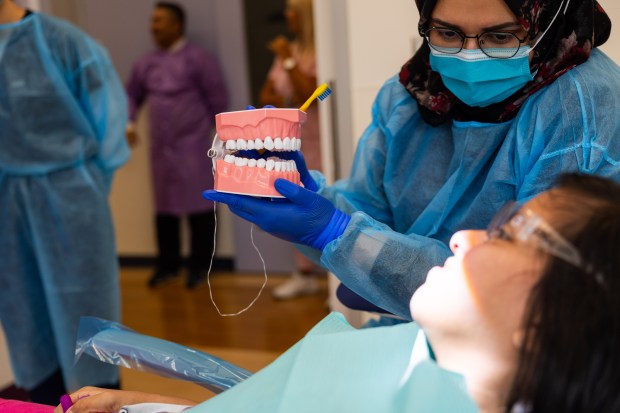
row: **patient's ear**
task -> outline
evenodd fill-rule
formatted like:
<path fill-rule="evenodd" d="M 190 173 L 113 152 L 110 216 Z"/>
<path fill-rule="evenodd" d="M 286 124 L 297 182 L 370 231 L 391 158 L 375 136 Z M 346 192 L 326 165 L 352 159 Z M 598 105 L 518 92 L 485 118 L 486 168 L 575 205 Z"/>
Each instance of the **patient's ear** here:
<path fill-rule="evenodd" d="M 521 329 L 519 329 L 513 333 L 512 338 L 512 343 L 515 348 L 520 350 L 522 346 L 522 344 L 525 338 L 525 330 Z"/>
<path fill-rule="evenodd" d="M 536 326 L 532 326 L 528 328 L 521 328 L 515 331 L 512 336 L 512 344 L 518 351 L 523 349 L 529 352 L 534 349 L 534 341 L 536 330 Z"/>

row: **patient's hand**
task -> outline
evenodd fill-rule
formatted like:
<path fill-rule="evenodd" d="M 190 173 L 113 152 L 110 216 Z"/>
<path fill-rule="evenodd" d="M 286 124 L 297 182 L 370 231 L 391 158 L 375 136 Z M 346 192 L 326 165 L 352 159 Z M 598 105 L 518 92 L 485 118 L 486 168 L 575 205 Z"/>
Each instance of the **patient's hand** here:
<path fill-rule="evenodd" d="M 124 406 L 142 403 L 160 403 L 175 404 L 193 406 L 196 402 L 177 398 L 140 392 L 104 389 L 93 387 L 84 387 L 70 395 L 73 403 L 73 405 L 69 411 L 71 413 L 117 413 Z M 55 408 L 54 413 L 64 413 L 60 405 Z"/>

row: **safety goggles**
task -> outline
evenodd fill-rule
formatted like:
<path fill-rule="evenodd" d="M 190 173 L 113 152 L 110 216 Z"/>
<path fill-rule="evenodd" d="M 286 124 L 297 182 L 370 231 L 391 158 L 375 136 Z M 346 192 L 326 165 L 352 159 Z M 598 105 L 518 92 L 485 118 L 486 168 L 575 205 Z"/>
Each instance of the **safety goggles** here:
<path fill-rule="evenodd" d="M 498 212 L 489 225 L 487 229 L 487 234 L 489 239 L 497 238 L 514 241 L 519 241 L 567 262 L 579 268 L 583 268 L 583 261 L 580 254 L 574 245 L 573 245 L 561 235 L 543 219 L 531 210 L 524 207 L 517 202 L 512 201 L 507 204 Z"/>

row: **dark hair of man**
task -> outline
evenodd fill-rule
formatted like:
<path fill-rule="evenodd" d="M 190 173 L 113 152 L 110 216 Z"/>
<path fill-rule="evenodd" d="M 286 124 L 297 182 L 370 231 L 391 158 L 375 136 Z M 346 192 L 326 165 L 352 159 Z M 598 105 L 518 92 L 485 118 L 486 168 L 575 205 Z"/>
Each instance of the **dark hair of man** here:
<path fill-rule="evenodd" d="M 559 216 L 572 217 L 556 229 L 576 246 L 584 264 L 581 269 L 552 257 L 543 275 L 531 293 L 524 321 L 525 331 L 518 369 L 508 401 L 506 412 L 512 411 L 518 405 L 530 413 L 549 412 L 575 413 L 579 412 L 602 413 L 620 412 L 620 185 L 608 179 L 582 175 L 565 175 L 560 178 L 556 187 L 560 205 Z"/>
<path fill-rule="evenodd" d="M 186 20 L 185 13 L 184 9 L 179 4 L 172 2 L 165 2 L 161 1 L 156 3 L 156 8 L 161 8 L 167 10 L 172 16 L 176 21 L 178 21 L 181 27 L 181 33 L 184 34 L 185 32 L 185 24 Z"/>

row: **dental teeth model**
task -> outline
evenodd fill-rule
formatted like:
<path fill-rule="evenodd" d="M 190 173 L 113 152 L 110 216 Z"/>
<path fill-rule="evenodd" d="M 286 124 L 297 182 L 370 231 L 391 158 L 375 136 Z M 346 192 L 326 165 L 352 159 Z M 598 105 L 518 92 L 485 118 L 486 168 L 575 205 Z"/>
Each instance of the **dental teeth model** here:
<path fill-rule="evenodd" d="M 297 109 L 262 108 L 250 110 L 219 113 L 216 117 L 216 138 L 209 155 L 213 160 L 215 171 L 215 191 L 263 197 L 282 197 L 274 187 L 275 179 L 282 178 L 300 185 L 300 176 L 294 161 L 283 159 L 277 156 L 277 152 L 292 152 L 301 150 L 301 125 L 306 121 L 306 113 Z M 255 156 L 261 155 L 257 160 L 239 151 L 256 151 Z M 263 152 L 270 151 L 268 155 Z"/>

